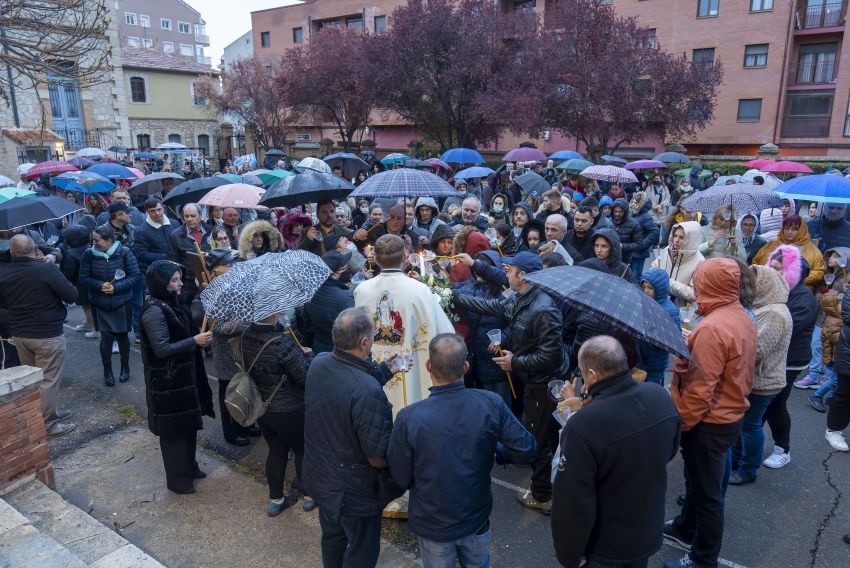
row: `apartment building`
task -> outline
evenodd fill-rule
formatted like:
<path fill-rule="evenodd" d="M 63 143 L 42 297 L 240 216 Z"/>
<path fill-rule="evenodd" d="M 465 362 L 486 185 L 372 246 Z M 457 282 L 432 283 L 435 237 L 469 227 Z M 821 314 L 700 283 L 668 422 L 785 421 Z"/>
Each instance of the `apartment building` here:
<path fill-rule="evenodd" d="M 118 0 L 116 3 L 119 20 L 118 29 L 122 47 L 151 49 L 163 53 L 193 59 L 196 63 L 207 66 L 212 64 L 211 58 L 205 55 L 205 49 L 211 45 L 205 27 L 205 23 L 199 12 L 181 0 Z"/>

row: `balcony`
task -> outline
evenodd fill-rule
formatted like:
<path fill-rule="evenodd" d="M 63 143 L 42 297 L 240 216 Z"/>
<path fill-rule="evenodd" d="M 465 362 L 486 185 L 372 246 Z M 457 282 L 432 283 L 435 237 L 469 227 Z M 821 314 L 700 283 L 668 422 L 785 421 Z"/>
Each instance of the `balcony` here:
<path fill-rule="evenodd" d="M 818 6 L 811 6 L 798 10 L 797 15 L 797 30 L 814 30 L 822 28 L 831 28 L 842 27 L 844 18 L 845 6 L 843 2 L 826 2 Z"/>
<path fill-rule="evenodd" d="M 209 45 L 210 43 L 210 39 L 209 35 L 195 33 L 195 42 L 197 43 Z"/>
<path fill-rule="evenodd" d="M 781 136 L 789 138 L 804 138 L 808 137 L 825 138 L 829 136 L 830 122 L 831 116 L 811 117 L 793 117 L 785 116 L 783 120 L 782 127 Z"/>
<path fill-rule="evenodd" d="M 200 55 L 196 55 L 196 62 L 199 64 L 209 66 L 212 64 L 211 57 Z"/>

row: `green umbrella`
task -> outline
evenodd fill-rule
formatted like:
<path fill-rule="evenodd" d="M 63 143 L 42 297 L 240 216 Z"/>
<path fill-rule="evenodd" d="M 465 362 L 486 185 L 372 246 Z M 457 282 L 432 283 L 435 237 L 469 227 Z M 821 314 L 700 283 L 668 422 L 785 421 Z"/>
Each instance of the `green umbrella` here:
<path fill-rule="evenodd" d="M 286 177 L 291 177 L 295 175 L 294 173 L 286 170 L 278 169 L 273 170 L 269 170 L 255 174 L 263 183 L 266 189 L 278 181 Z"/>
<path fill-rule="evenodd" d="M 594 165 L 593 163 L 587 160 L 574 158 L 561 163 L 555 168 L 565 170 L 572 173 L 578 173 L 586 168 Z"/>
<path fill-rule="evenodd" d="M 17 188 L 19 187 L 8 187 L 0 188 L 0 203 L 3 203 L 12 199 L 16 197 L 27 197 L 36 195 L 36 193 L 32 191 L 25 189 Z"/>

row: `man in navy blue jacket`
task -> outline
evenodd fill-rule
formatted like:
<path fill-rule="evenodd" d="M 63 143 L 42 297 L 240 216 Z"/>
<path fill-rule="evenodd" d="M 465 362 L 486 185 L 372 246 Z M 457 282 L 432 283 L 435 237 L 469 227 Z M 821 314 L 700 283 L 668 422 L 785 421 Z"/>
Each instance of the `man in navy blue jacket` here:
<path fill-rule="evenodd" d="M 149 197 L 144 204 L 147 215 L 144 224 L 136 229 L 132 250 L 136 257 L 142 271 L 145 272 L 148 266 L 156 260 L 167 259 L 171 256 L 171 247 L 169 237 L 174 228 L 166 214 L 161 200 L 156 197 Z"/>
<path fill-rule="evenodd" d="M 499 395 L 485 390 L 464 388 L 463 377 L 468 368 L 466 344 L 457 334 L 440 334 L 430 342 L 427 366 L 433 384 L 430 397 L 398 411 L 386 457 L 393 478 L 401 488 L 410 488 L 409 527 L 419 538 L 423 567 L 454 565 L 455 558 L 459 558 L 463 566 L 489 566 L 490 516 L 492 505 L 490 473 L 493 466 L 497 443 L 501 442 L 514 462 L 530 461 L 537 451 L 534 438 L 513 415 Z"/>

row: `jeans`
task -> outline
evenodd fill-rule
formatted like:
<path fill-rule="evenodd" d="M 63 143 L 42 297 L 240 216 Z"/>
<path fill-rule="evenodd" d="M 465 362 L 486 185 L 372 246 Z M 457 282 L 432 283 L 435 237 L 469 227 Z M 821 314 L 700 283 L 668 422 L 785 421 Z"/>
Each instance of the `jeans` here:
<path fill-rule="evenodd" d="M 816 380 L 824 371 L 823 360 L 823 350 L 821 340 L 822 327 L 816 325 L 813 332 L 811 342 L 812 358 L 808 367 L 810 377 Z"/>
<path fill-rule="evenodd" d="M 825 374 L 829 379 L 817 389 L 813 396 L 823 398 L 833 391 L 837 383 L 838 378 L 832 366 L 824 366 Z"/>
<path fill-rule="evenodd" d="M 381 514 L 365 517 L 354 517 L 341 514 L 334 520 L 334 516 L 324 507 L 319 506 L 319 519 L 322 532 L 321 547 L 323 564 L 323 568 L 373 568 L 377 563 L 380 551 L 381 525 Z"/>
<path fill-rule="evenodd" d="M 489 547 L 492 537 L 491 532 L 488 525 L 486 531 L 482 534 L 474 534 L 451 542 L 443 543 L 419 537 L 421 557 L 421 565 L 425 568 L 454 568 L 458 559 L 462 568 L 484 568 L 489 567 Z"/>
<path fill-rule="evenodd" d="M 732 424 L 709 424 L 702 421 L 690 430 L 682 433 L 680 442 L 685 474 L 685 501 L 680 514 L 672 521 L 676 530 L 693 543 L 690 558 L 699 565 L 713 568 L 717 566 L 722 543 L 724 520 L 724 508 L 723 481 L 728 458 L 728 450 L 739 437 L 742 425 L 740 421 Z"/>
<path fill-rule="evenodd" d="M 42 402 L 42 411 L 46 429 L 58 422 L 59 395 L 61 380 L 61 375 L 65 360 L 65 338 L 63 334 L 53 338 L 33 339 L 15 337 L 14 341 L 22 365 L 27 365 L 41 368 L 43 372 L 43 379 L 39 385 Z"/>
<path fill-rule="evenodd" d="M 635 281 L 639 282 L 643 272 L 647 257 L 637 258 L 633 257 L 630 264 L 633 275 L 634 275 Z"/>
<path fill-rule="evenodd" d="M 734 469 L 735 462 L 741 475 L 755 477 L 762 462 L 764 445 L 763 417 L 770 403 L 776 395 L 761 395 L 751 393 L 748 397 L 750 407 L 744 415 L 741 435 L 731 450 Z"/>

